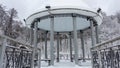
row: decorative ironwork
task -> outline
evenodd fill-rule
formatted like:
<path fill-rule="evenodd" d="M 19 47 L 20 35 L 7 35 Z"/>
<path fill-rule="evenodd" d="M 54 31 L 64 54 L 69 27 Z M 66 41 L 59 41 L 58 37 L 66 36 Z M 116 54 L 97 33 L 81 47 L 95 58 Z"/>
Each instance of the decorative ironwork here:
<path fill-rule="evenodd" d="M 92 47 L 91 50 L 92 61 L 93 63 L 92 68 L 120 68 L 120 36 L 115 38 L 114 38 L 110 40 L 105 41 L 98 44 L 95 45 L 97 46 Z M 97 65 L 98 63 L 98 67 Z M 98 58 L 95 58 L 96 57 Z"/>
<path fill-rule="evenodd" d="M 34 47 L 33 47 L 28 43 L 20 41 L 4 35 L 0 35 L 0 41 L 2 42 L 0 48 L 0 66 L 1 66 L 0 68 L 31 68 L 33 64 L 34 66 L 34 68 L 36 67 L 36 66 L 40 68 L 41 62 L 41 52 L 40 48 L 38 48 L 36 49 L 36 53 L 34 57 L 33 56 L 33 51 Z M 31 63 L 34 62 L 36 63 Z"/>
<path fill-rule="evenodd" d="M 22 49 L 11 48 L 7 48 L 5 52 L 7 54 L 5 56 L 6 60 L 4 61 L 6 65 L 5 64 L 5 68 L 30 68 L 31 66 L 31 65 L 30 61 L 31 63 L 32 51 L 30 51 Z"/>
<path fill-rule="evenodd" d="M 93 61 L 92 59 L 93 63 L 93 68 L 120 68 L 120 45 L 116 46 L 115 46 L 107 48 L 94 51 L 92 51 L 92 55 Z"/>
<path fill-rule="evenodd" d="M 92 51 L 92 53 L 93 65 L 94 68 L 99 68 L 98 57 L 98 52 L 96 51 Z"/>

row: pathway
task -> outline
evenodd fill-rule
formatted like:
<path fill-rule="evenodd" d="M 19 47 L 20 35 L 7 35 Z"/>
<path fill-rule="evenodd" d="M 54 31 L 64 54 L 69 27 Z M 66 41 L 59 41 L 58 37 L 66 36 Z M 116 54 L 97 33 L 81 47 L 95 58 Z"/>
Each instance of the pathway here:
<path fill-rule="evenodd" d="M 40 68 L 92 68 L 91 65 L 91 61 L 81 62 L 80 66 L 74 64 L 74 63 L 68 61 L 70 60 L 63 60 L 58 63 L 56 62 L 54 66 L 46 66 L 49 65 L 45 62 L 42 62 L 42 67 Z"/>

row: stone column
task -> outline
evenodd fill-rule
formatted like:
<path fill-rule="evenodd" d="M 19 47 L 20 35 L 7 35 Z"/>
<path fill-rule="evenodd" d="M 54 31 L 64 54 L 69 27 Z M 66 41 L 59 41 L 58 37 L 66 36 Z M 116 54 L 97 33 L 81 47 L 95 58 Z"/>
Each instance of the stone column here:
<path fill-rule="evenodd" d="M 30 28 L 30 43 L 32 46 L 33 42 L 33 28 Z"/>
<path fill-rule="evenodd" d="M 91 35 L 92 47 L 95 46 L 95 41 L 94 34 L 94 30 L 93 26 L 94 28 L 93 24 L 93 20 L 91 18 L 90 20 L 90 25 L 91 31 Z"/>
<path fill-rule="evenodd" d="M 50 56 L 51 60 L 50 64 L 53 65 L 54 65 L 54 56 L 55 58 L 54 53 L 54 16 L 51 16 L 50 19 L 50 50 L 51 48 L 50 52 Z"/>
<path fill-rule="evenodd" d="M 74 41 L 73 40 L 74 44 L 75 55 L 74 60 L 75 58 L 75 64 L 79 65 L 78 64 L 78 49 L 77 36 L 77 25 L 76 18 L 76 14 L 73 14 L 72 18 L 73 16 L 73 29 Z"/>
<path fill-rule="evenodd" d="M 48 59 L 47 47 L 47 35 L 48 31 L 46 31 L 44 35 L 45 41 L 45 59 Z"/>
<path fill-rule="evenodd" d="M 71 32 L 69 33 L 69 37 L 70 49 L 70 61 L 73 62 L 72 51 L 72 39 Z"/>
<path fill-rule="evenodd" d="M 99 38 L 98 29 L 98 25 L 95 26 L 96 38 L 96 43 L 99 43 Z"/>
<path fill-rule="evenodd" d="M 59 33 L 57 31 L 57 62 L 59 62 L 59 49 L 60 51 L 59 46 Z"/>
<path fill-rule="evenodd" d="M 84 63 L 85 61 L 85 53 L 84 44 L 83 31 L 80 31 L 81 43 L 82 47 L 82 51 L 83 57 L 82 58 Z"/>
<path fill-rule="evenodd" d="M 35 19 L 34 26 L 34 42 L 33 40 L 34 46 L 32 56 L 32 61 L 31 68 L 34 68 L 34 61 L 37 48 L 37 39 L 38 33 L 37 35 L 38 23 L 38 19 Z"/>

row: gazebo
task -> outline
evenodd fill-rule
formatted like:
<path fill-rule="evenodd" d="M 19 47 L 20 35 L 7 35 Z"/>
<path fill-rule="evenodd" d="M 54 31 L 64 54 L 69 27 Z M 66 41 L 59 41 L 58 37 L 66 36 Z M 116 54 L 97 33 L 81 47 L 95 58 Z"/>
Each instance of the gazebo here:
<path fill-rule="evenodd" d="M 74 61 L 75 59 L 75 64 L 78 64 L 78 48 L 77 35 L 79 31 L 81 34 L 82 49 L 83 53 L 83 59 L 84 57 L 84 45 L 83 41 L 84 41 L 82 37 L 83 31 L 87 29 L 91 29 L 91 34 L 92 44 L 90 45 L 94 46 L 96 42 L 95 43 L 94 32 L 94 27 L 96 27 L 96 40 L 98 44 L 98 37 L 97 26 L 101 24 L 102 22 L 102 17 L 99 12 L 100 12 L 100 8 L 98 11 L 92 9 L 88 6 L 81 0 L 48 0 L 50 1 L 43 6 L 37 6 L 41 8 L 40 9 L 39 12 L 36 12 L 31 15 L 26 19 L 26 23 L 28 27 L 34 30 L 34 47 L 35 47 L 33 51 L 33 58 L 34 58 L 37 46 L 37 30 L 40 29 L 45 31 L 50 33 L 50 60 L 51 60 L 50 64 L 53 65 L 54 65 L 54 35 L 56 32 L 57 36 L 57 43 L 59 43 L 59 33 L 69 33 L 71 39 L 73 36 L 74 51 L 75 49 L 74 54 L 75 54 Z M 57 44 L 57 61 L 59 61 L 59 44 Z M 47 45 L 46 43 L 45 47 L 46 59 L 47 57 Z M 70 51 L 71 58 L 72 60 L 72 54 Z M 33 62 L 34 64 L 34 60 L 32 60 Z M 71 36 L 72 34 L 72 37 Z"/>

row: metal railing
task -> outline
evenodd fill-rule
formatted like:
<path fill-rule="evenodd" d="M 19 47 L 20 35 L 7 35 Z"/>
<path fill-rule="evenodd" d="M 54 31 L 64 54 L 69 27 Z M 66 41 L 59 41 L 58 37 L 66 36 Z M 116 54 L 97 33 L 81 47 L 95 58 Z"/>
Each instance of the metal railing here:
<path fill-rule="evenodd" d="M 30 64 L 32 56 L 32 51 L 23 49 L 19 49 L 14 47 L 7 46 L 7 48 L 5 52 L 5 58 L 4 56 L 5 60 L 4 62 L 5 64 L 5 68 L 22 68 L 25 67 L 23 68 L 31 67 L 31 62 Z"/>
<path fill-rule="evenodd" d="M 111 40 L 106 41 L 98 44 L 95 44 L 97 45 L 91 48 L 92 62 L 92 68 L 120 68 L 120 37 L 116 37 L 118 38 L 115 38 Z"/>
<path fill-rule="evenodd" d="M 34 47 L 33 47 L 28 43 L 17 40 L 4 35 L 0 35 L 0 43 L 1 41 L 0 48 L 0 68 L 31 68 L 32 63 L 32 59 L 33 55 L 32 57 Z M 40 63 L 41 52 L 39 48 L 37 48 L 35 58 L 34 56 L 34 60 L 33 58 L 35 64 L 33 65 L 36 66 L 39 68 L 40 68 L 41 61 Z M 21 48 L 19 47 L 21 44 L 23 46 L 28 48 Z"/>

